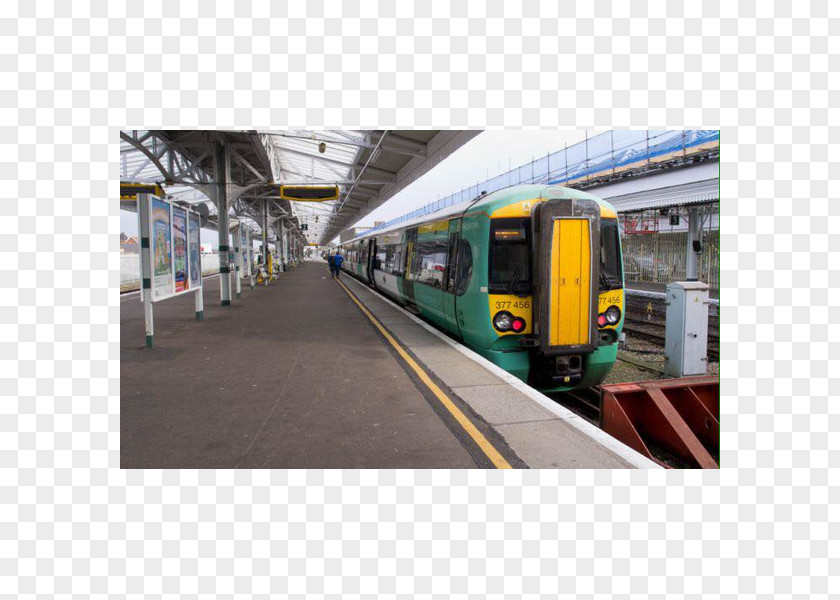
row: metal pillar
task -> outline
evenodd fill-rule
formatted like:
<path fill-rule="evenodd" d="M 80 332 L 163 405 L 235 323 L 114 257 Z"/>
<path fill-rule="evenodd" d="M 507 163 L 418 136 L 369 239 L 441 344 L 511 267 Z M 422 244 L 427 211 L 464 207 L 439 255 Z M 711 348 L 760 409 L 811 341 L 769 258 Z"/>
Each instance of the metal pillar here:
<path fill-rule="evenodd" d="M 269 254 L 268 245 L 268 213 L 269 211 L 268 206 L 269 200 L 266 198 L 263 202 L 262 239 L 262 251 L 263 265 L 266 275 L 264 278 L 264 285 L 269 285 L 268 279 L 272 276 L 268 271 L 268 252 Z"/>
<path fill-rule="evenodd" d="M 152 275 L 149 232 L 150 228 L 149 194 L 138 194 L 137 206 L 139 217 L 139 230 L 141 245 L 141 276 L 142 280 L 141 295 L 144 306 L 145 330 L 145 336 L 146 348 L 153 349 L 153 339 L 154 331 L 152 298 L 151 279 Z"/>
<path fill-rule="evenodd" d="M 281 223 L 282 239 L 281 247 L 282 257 L 282 261 L 285 269 L 289 268 L 290 258 L 289 260 L 288 244 L 289 230 L 286 228 L 285 223 Z"/>
<path fill-rule="evenodd" d="M 231 292 L 229 258 L 230 247 L 229 242 L 228 193 L 229 157 L 223 144 L 218 144 L 214 164 L 217 181 L 217 201 L 219 244 L 220 293 L 222 306 L 231 306 Z"/>
<path fill-rule="evenodd" d="M 283 272 L 282 244 L 282 219 L 280 219 L 274 223 L 273 227 L 275 235 L 275 246 L 273 254 L 278 273 L 278 279 L 279 277 L 279 273 Z"/>
<path fill-rule="evenodd" d="M 698 281 L 699 265 L 699 260 L 702 250 L 702 246 L 700 238 L 700 216 L 698 207 L 689 207 L 689 214 L 686 253 L 686 281 Z"/>
<path fill-rule="evenodd" d="M 235 286 L 236 298 L 237 300 L 241 299 L 241 282 L 240 280 L 242 268 L 241 269 L 242 261 L 241 236 L 242 236 L 242 226 L 241 223 L 234 233 L 234 254 Z"/>
<path fill-rule="evenodd" d="M 203 285 L 196 289 L 195 294 L 195 312 L 196 320 L 200 321 L 203 320 L 204 305 L 203 296 Z"/>

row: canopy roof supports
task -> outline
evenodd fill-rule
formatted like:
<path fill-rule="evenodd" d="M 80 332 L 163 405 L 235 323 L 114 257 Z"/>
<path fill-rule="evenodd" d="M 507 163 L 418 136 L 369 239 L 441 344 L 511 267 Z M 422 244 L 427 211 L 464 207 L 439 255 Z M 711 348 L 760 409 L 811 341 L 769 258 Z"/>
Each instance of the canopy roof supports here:
<path fill-rule="evenodd" d="M 262 221 L 251 206 L 256 199 L 260 207 L 267 201 L 271 212 L 280 214 L 290 228 L 290 251 L 302 243 L 326 243 L 435 166 L 480 131 L 400 130 L 343 131 L 339 130 L 315 131 L 302 130 L 271 131 L 121 130 L 121 181 L 159 184 L 177 202 L 188 204 L 205 203 L 210 210 L 204 227 L 223 230 L 221 210 L 233 210 L 237 216 L 249 216 L 257 225 Z M 280 184 L 327 184 L 339 186 L 339 200 L 324 202 L 289 202 L 279 197 Z M 120 201 L 123 209 L 136 210 L 136 202 L 127 199 Z M 220 182 L 225 186 L 222 195 Z"/>

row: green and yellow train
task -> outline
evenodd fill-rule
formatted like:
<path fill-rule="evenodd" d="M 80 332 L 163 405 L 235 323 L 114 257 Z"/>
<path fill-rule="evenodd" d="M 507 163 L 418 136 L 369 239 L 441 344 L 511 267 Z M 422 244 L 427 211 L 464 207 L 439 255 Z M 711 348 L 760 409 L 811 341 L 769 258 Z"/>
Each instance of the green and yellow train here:
<path fill-rule="evenodd" d="M 613 206 L 590 194 L 560 186 L 522 185 L 504 189 L 349 241 L 341 245 L 344 270 L 407 307 L 513 375 L 544 391 L 563 391 L 602 383 L 616 359 L 618 340 L 624 317 L 623 269 L 617 214 Z"/>

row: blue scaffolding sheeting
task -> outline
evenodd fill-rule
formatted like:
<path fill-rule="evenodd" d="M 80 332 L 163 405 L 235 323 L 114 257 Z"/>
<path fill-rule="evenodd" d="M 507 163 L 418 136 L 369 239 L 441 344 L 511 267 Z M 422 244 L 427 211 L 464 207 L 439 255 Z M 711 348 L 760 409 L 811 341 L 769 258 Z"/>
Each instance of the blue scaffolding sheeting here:
<path fill-rule="evenodd" d="M 432 213 L 447 207 L 475 198 L 482 192 L 491 193 L 504 188 L 523 183 L 536 183 L 559 184 L 598 174 L 606 174 L 622 168 L 630 168 L 637 163 L 649 163 L 676 153 L 689 153 L 703 145 L 719 141 L 720 130 L 610 130 L 501 174 L 484 182 L 469 187 L 371 229 L 373 232 Z"/>

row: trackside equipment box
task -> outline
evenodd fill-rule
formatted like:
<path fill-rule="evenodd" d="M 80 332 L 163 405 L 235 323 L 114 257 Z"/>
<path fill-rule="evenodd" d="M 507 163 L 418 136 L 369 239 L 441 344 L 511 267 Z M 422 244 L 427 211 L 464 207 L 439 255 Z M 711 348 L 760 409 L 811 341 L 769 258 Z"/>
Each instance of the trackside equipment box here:
<path fill-rule="evenodd" d="M 679 377 L 705 374 L 707 370 L 708 319 L 709 291 L 708 284 L 701 282 L 670 282 L 667 287 L 666 315 L 665 370 L 666 374 L 673 377 Z"/>

